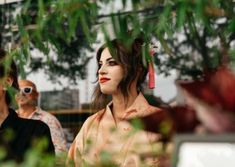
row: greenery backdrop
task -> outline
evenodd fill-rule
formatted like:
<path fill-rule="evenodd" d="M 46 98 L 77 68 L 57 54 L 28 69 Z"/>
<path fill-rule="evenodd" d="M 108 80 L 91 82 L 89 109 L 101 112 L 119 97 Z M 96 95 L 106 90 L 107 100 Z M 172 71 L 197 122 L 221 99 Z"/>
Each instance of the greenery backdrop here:
<path fill-rule="evenodd" d="M 11 44 L 10 50 L 21 67 L 21 74 L 24 78 L 27 74 L 24 69 L 26 64 L 29 68 L 29 72 L 43 69 L 52 80 L 56 80 L 59 75 L 70 79 L 74 82 L 86 76 L 86 66 L 90 59 L 85 53 L 85 50 L 92 50 L 91 44 L 97 42 L 96 37 L 99 31 L 102 31 L 106 40 L 110 39 L 108 32 L 111 24 L 111 28 L 117 37 L 126 37 L 126 30 L 132 28 L 136 33 L 143 31 L 146 37 L 153 38 L 161 42 L 161 49 L 155 57 L 155 63 L 159 73 L 163 73 L 167 75 L 171 69 L 177 69 L 179 72 L 179 77 L 197 77 L 201 75 L 202 71 L 213 69 L 222 64 L 226 64 L 233 63 L 235 54 L 234 47 L 235 27 L 234 0 L 197 0 L 193 1 L 189 0 L 150 0 L 146 1 L 142 0 L 119 0 L 123 7 L 115 13 L 102 13 L 104 6 L 112 8 L 112 4 L 117 3 L 111 0 L 101 0 L 97 1 L 87 0 L 24 0 L 17 3 L 5 4 L 1 5 L 1 40 L 1 47 L 7 47 L 7 43 Z M 29 54 L 31 49 L 37 49 L 45 55 L 43 56 L 33 56 Z M 52 57 L 51 51 L 57 55 Z"/>
<path fill-rule="evenodd" d="M 179 72 L 179 78 L 196 78 L 201 76 L 203 72 L 212 70 L 222 65 L 227 65 L 234 68 L 235 52 L 235 29 L 234 0 L 150 0 L 146 1 L 142 0 L 119 0 L 123 7 L 118 11 L 112 10 L 112 4 L 118 1 L 104 0 L 26 0 L 14 3 L 4 3 L 0 5 L 0 43 L 16 60 L 21 70 L 22 78 L 31 72 L 36 72 L 41 69 L 47 73 L 51 80 L 56 80 L 61 76 L 70 79 L 73 84 L 80 79 L 86 77 L 86 66 L 90 59 L 85 52 L 93 50 L 92 45 L 97 42 L 97 33 L 102 32 L 107 41 L 111 38 L 109 35 L 110 28 L 116 37 L 123 38 L 127 37 L 126 29 L 133 29 L 134 33 L 144 32 L 145 37 L 147 44 L 149 38 L 160 41 L 161 46 L 158 52 L 154 57 L 154 62 L 158 73 L 168 74 L 170 70 L 175 69 Z M 40 159 L 43 165 L 38 164 L 37 153 L 34 159 L 29 158 L 22 166 L 46 166 Z M 39 50 L 43 55 L 30 55 L 33 49 Z M 228 94 L 231 94 L 232 86 L 224 97 L 228 97 L 233 102 Z M 110 8 L 112 12 L 104 13 L 104 8 Z M 148 58 L 148 51 L 143 55 Z M 126 41 L 128 42 L 133 39 L 127 38 Z M 183 121 L 183 127 L 187 127 Z M 28 72 L 25 67 L 30 69 Z M 17 166 L 13 164 L 8 166 Z M 49 163 L 47 166 L 53 166 Z"/>

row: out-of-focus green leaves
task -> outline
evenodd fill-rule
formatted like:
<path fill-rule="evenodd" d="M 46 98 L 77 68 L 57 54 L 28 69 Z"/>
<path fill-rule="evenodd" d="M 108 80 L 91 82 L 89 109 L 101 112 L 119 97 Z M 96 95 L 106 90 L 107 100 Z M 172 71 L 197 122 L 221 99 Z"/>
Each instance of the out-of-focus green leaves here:
<path fill-rule="evenodd" d="M 74 80 L 80 78 L 84 78 L 86 74 L 84 70 L 89 58 L 84 55 L 84 49 L 91 49 L 90 45 L 96 41 L 96 37 L 98 30 L 102 31 L 105 37 L 106 42 L 113 38 L 109 35 L 110 31 L 114 32 L 113 36 L 119 38 L 126 38 L 125 42 L 130 43 L 133 39 L 125 33 L 131 28 L 135 35 L 143 31 L 145 42 L 154 37 L 161 42 L 161 50 L 157 53 L 158 57 L 156 62 L 158 71 L 166 74 L 172 69 L 177 69 L 180 75 L 196 77 L 205 69 L 212 69 L 217 67 L 227 58 L 233 62 L 229 51 L 224 51 L 235 47 L 231 44 L 234 40 L 235 34 L 234 22 L 235 18 L 234 11 L 234 0 L 229 0 L 225 1 L 221 0 L 198 0 L 194 1 L 186 0 L 169 0 L 131 1 L 121 0 L 123 8 L 100 17 L 100 6 L 104 6 L 113 2 L 112 0 L 87 1 L 83 0 L 40 0 L 36 1 L 28 0 L 23 3 L 22 12 L 16 17 L 16 21 L 11 22 L 16 23 L 18 27 L 19 37 L 16 41 L 19 53 L 18 55 L 22 54 L 26 57 L 19 57 L 31 62 L 27 65 L 33 72 L 43 68 L 51 78 L 58 76 L 65 76 Z M 29 54 L 29 49 L 35 48 L 46 54 L 45 58 L 30 55 L 31 58 L 27 58 Z M 56 59 L 51 57 L 51 50 L 56 55 Z M 190 61 L 196 59 L 191 66 L 187 65 Z M 123 10 L 129 6 L 130 7 L 127 11 Z M 192 75 L 192 71 L 199 71 L 197 72 Z M 70 67 L 65 67 L 67 63 Z M 22 63 L 27 61 L 18 61 Z"/>
<path fill-rule="evenodd" d="M 137 1 L 133 2 L 133 8 L 132 12 L 120 13 L 113 13 L 110 15 L 112 28 L 116 37 L 120 38 L 125 37 L 127 42 L 128 40 L 124 33 L 127 29 L 131 29 L 137 33 L 144 32 L 145 40 L 148 41 L 148 39 L 155 38 L 161 42 L 161 49 L 157 54 L 157 58 L 154 58 L 159 72 L 167 74 L 172 69 L 176 69 L 179 73 L 179 77 L 190 77 L 195 78 L 200 77 L 204 70 L 212 70 L 225 63 L 225 60 L 233 61 L 229 50 L 234 47 L 231 42 L 235 40 L 234 25 L 234 2 L 231 0 L 226 1 L 218 0 L 196 0 L 198 1 L 183 0 L 161 1 L 156 0 L 151 2 Z M 144 56 L 143 61 L 149 60 L 146 50 L 142 52 Z M 110 39 L 107 32 L 103 32 L 108 40 Z"/>
<path fill-rule="evenodd" d="M 131 123 L 134 128 L 134 130 L 138 130 L 137 131 L 144 129 L 144 126 L 140 119 L 136 118 L 136 119 L 131 120 Z"/>
<path fill-rule="evenodd" d="M 161 73 L 169 74 L 170 70 L 174 69 L 178 70 L 179 77 L 189 76 L 194 77 L 200 76 L 205 69 L 209 70 L 217 67 L 224 63 L 223 60 L 228 60 L 234 67 L 235 57 L 235 27 L 234 0 L 150 0 L 152 1 L 134 0 L 130 1 L 132 8 L 127 11 L 121 10 L 110 13 L 106 15 L 103 21 L 98 20 L 101 12 L 99 6 L 113 1 L 109 0 L 90 1 L 82 0 L 27 0 L 22 3 L 22 11 L 18 13 L 14 20 L 8 19 L 9 23 L 13 24 L 14 29 L 7 28 L 5 17 L 0 17 L 2 33 L 1 34 L 3 39 L 8 32 L 14 34 L 10 41 L 15 44 L 11 53 L 16 60 L 21 72 L 23 79 L 27 74 L 24 70 L 25 66 L 29 67 L 33 72 L 43 68 L 51 79 L 55 79 L 59 76 L 63 76 L 75 81 L 79 78 L 84 78 L 86 74 L 86 66 L 90 59 L 84 53 L 84 49 L 92 50 L 91 46 L 96 40 L 97 30 L 101 30 L 109 47 L 112 48 L 109 41 L 113 38 L 109 35 L 110 28 L 114 33 L 113 36 L 117 38 L 125 39 L 126 44 L 130 43 L 137 34 L 142 33 L 146 42 L 143 46 L 143 60 L 146 65 L 153 58 L 149 56 L 148 47 L 148 40 L 152 38 L 159 40 L 161 44 L 161 48 L 154 59 L 157 69 Z M 50 166 L 53 161 L 48 157 L 41 155 L 35 150 L 29 153 L 29 157 L 21 166 Z M 171 126 L 170 122 L 165 122 L 161 125 L 160 129 L 163 134 L 168 134 Z M 132 124 L 134 128 L 133 134 L 143 128 L 143 124 L 138 120 L 133 120 Z M 31 49 L 36 49 L 43 53 L 43 56 L 37 55 L 29 55 Z M 110 165 L 108 160 L 110 156 L 105 152 L 101 155 L 105 163 Z M 120 0 L 124 7 L 128 7 L 128 1 Z M 8 8 L 1 8 L 0 14 L 3 15 Z M 129 36 L 127 31 L 131 29 L 133 36 Z M 0 157 L 4 156 L 0 150 Z M 51 55 L 53 50 L 54 57 Z M 91 144 L 90 140 L 86 141 Z"/>
<path fill-rule="evenodd" d="M 181 1 L 183 2 L 179 2 L 178 7 L 177 5 L 178 9 L 176 15 L 179 16 L 175 19 L 177 19 L 176 22 L 177 26 L 176 24 L 177 28 L 178 28 L 182 27 L 184 23 L 186 15 L 187 9 L 189 10 L 189 8 L 188 3 Z"/>
<path fill-rule="evenodd" d="M 26 154 L 23 162 L 17 165 L 20 167 L 35 167 L 33 166 L 42 167 L 52 167 L 56 166 L 55 163 L 56 165 L 55 159 L 56 161 L 55 156 L 47 153 L 45 153 L 45 148 L 47 147 L 48 143 L 47 139 L 45 138 L 43 138 L 39 140 L 35 140 L 34 143 L 33 147 L 30 147 L 32 148 L 28 150 Z"/>
<path fill-rule="evenodd" d="M 85 50 L 92 51 L 91 44 L 95 42 L 97 34 L 94 27 L 94 23 L 96 22 L 97 12 L 97 3 L 80 0 L 40 0 L 34 1 L 28 0 L 21 2 L 22 10 L 16 14 L 15 20 L 11 20 L 11 24 L 15 27 L 14 34 L 17 38 L 11 41 L 14 50 L 13 50 L 17 63 L 21 69 L 22 77 L 25 78 L 28 73 L 35 72 L 42 68 L 51 80 L 55 80 L 60 76 L 68 78 L 71 82 L 75 82 L 80 78 L 84 78 L 86 75 L 86 66 L 90 59 L 88 56 L 84 56 Z M 33 49 L 39 51 L 44 55 L 31 55 L 32 52 L 28 52 Z M 24 72 L 26 65 L 29 70 Z M 13 14 L 14 10 L 10 13 Z"/>
<path fill-rule="evenodd" d="M 168 70 L 173 69 L 178 69 L 180 76 L 188 76 L 195 77 L 200 76 L 205 69 L 208 70 L 213 69 L 226 62 L 222 62 L 230 58 L 231 54 L 227 54 L 230 47 L 234 47 L 231 43 L 234 39 L 233 23 L 234 13 L 232 16 L 234 6 L 234 2 L 230 0 L 225 2 L 226 1 L 215 0 L 211 1 L 203 0 L 192 1 L 184 0 L 175 0 L 165 4 L 164 11 L 156 22 L 158 22 L 160 26 L 155 36 L 160 40 L 162 46 L 162 50 L 159 55 L 163 58 L 158 62 L 157 67 L 160 72 L 167 73 Z M 190 55 L 190 59 L 186 59 L 186 55 Z M 186 64 L 193 64 L 189 66 Z"/>
<path fill-rule="evenodd" d="M 4 158 L 6 156 L 6 152 L 4 148 L 2 147 L 0 147 L 0 160 Z"/>
<path fill-rule="evenodd" d="M 111 153 L 107 151 L 103 151 L 99 154 L 102 154 L 100 155 L 101 159 L 101 163 L 100 165 L 96 164 L 99 166 L 106 167 L 117 167 L 118 165 L 113 162 L 115 161 L 113 161 Z"/>

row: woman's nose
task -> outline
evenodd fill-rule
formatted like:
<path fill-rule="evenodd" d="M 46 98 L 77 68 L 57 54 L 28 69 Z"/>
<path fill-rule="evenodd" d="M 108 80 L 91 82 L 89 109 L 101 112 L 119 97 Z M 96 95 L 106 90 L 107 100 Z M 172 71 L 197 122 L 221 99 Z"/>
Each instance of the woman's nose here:
<path fill-rule="evenodd" d="M 104 65 L 100 66 L 100 67 L 98 71 L 98 74 L 102 75 L 107 73 L 107 69 L 106 69 L 105 65 Z"/>

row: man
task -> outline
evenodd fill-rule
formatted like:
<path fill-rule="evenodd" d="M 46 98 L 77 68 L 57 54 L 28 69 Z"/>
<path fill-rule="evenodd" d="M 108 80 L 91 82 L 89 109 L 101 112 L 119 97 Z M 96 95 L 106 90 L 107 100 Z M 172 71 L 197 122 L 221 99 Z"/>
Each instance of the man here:
<path fill-rule="evenodd" d="M 53 145 L 54 143 L 55 151 L 56 155 L 67 152 L 66 144 L 65 135 L 64 135 L 62 127 L 60 123 L 55 116 L 47 112 L 42 110 L 41 108 L 37 106 L 37 102 L 39 94 L 37 90 L 36 85 L 32 82 L 28 80 L 19 80 L 19 84 L 20 92 L 16 97 L 16 101 L 17 101 L 19 107 L 17 111 L 19 117 L 24 118 L 31 119 L 40 120 L 48 125 L 50 129 Z"/>

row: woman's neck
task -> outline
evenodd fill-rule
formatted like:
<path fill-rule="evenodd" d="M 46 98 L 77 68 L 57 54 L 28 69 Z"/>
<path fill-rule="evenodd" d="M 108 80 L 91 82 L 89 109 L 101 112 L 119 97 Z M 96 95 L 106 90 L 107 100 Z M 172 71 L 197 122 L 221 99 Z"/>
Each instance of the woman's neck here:
<path fill-rule="evenodd" d="M 124 94 L 118 93 L 120 94 L 113 94 L 112 99 L 113 103 L 112 107 L 112 111 L 115 118 L 123 118 L 125 114 L 125 110 L 131 106 L 135 100 L 138 95 L 138 92 L 136 91 L 132 91 L 128 96 L 126 100 L 123 95 Z"/>

